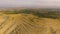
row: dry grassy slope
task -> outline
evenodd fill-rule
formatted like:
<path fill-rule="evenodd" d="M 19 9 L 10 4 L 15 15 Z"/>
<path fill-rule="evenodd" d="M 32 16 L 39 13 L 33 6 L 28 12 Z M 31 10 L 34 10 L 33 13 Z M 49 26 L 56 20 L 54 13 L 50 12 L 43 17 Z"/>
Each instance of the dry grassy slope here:
<path fill-rule="evenodd" d="M 60 21 L 57 19 L 45 18 L 40 18 L 31 14 L 0 14 L 0 34 L 60 34 Z"/>

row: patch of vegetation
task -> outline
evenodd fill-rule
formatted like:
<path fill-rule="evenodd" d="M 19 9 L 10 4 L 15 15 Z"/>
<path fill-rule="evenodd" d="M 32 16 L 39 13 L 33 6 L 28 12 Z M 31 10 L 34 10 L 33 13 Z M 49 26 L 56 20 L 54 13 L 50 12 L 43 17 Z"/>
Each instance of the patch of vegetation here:
<path fill-rule="evenodd" d="M 19 10 L 9 11 L 3 12 L 6 14 L 18 14 L 22 13 L 27 14 L 32 14 L 39 17 L 48 18 L 54 18 L 52 19 L 60 18 L 60 11 L 59 10 L 47 9 L 22 9 L 24 10 Z"/>

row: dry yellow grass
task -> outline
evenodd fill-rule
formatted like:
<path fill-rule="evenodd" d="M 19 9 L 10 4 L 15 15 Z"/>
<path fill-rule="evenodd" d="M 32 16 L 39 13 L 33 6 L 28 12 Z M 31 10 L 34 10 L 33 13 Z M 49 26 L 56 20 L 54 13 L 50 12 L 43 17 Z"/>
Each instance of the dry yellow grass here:
<path fill-rule="evenodd" d="M 0 34 L 60 34 L 60 21 L 57 19 L 45 18 L 40 18 L 31 14 L 0 14 Z"/>

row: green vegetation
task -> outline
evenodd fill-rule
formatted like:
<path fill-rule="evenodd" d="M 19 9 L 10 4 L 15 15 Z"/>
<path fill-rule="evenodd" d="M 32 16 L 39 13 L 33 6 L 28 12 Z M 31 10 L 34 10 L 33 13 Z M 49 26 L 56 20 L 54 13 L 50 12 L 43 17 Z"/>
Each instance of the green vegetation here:
<path fill-rule="evenodd" d="M 18 14 L 22 13 L 27 14 L 32 14 L 39 17 L 50 18 L 57 19 L 55 18 L 60 18 L 60 10 L 48 9 L 22 9 L 24 10 L 19 10 L 9 11 L 3 12 L 6 14 Z"/>

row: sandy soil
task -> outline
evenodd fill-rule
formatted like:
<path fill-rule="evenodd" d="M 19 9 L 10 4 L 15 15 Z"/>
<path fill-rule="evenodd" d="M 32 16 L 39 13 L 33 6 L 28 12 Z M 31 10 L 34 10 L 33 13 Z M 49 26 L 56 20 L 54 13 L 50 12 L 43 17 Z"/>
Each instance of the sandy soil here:
<path fill-rule="evenodd" d="M 46 18 L 40 18 L 36 16 L 29 14 L 0 14 L 0 34 L 60 34 L 60 20 L 56 19 Z"/>

